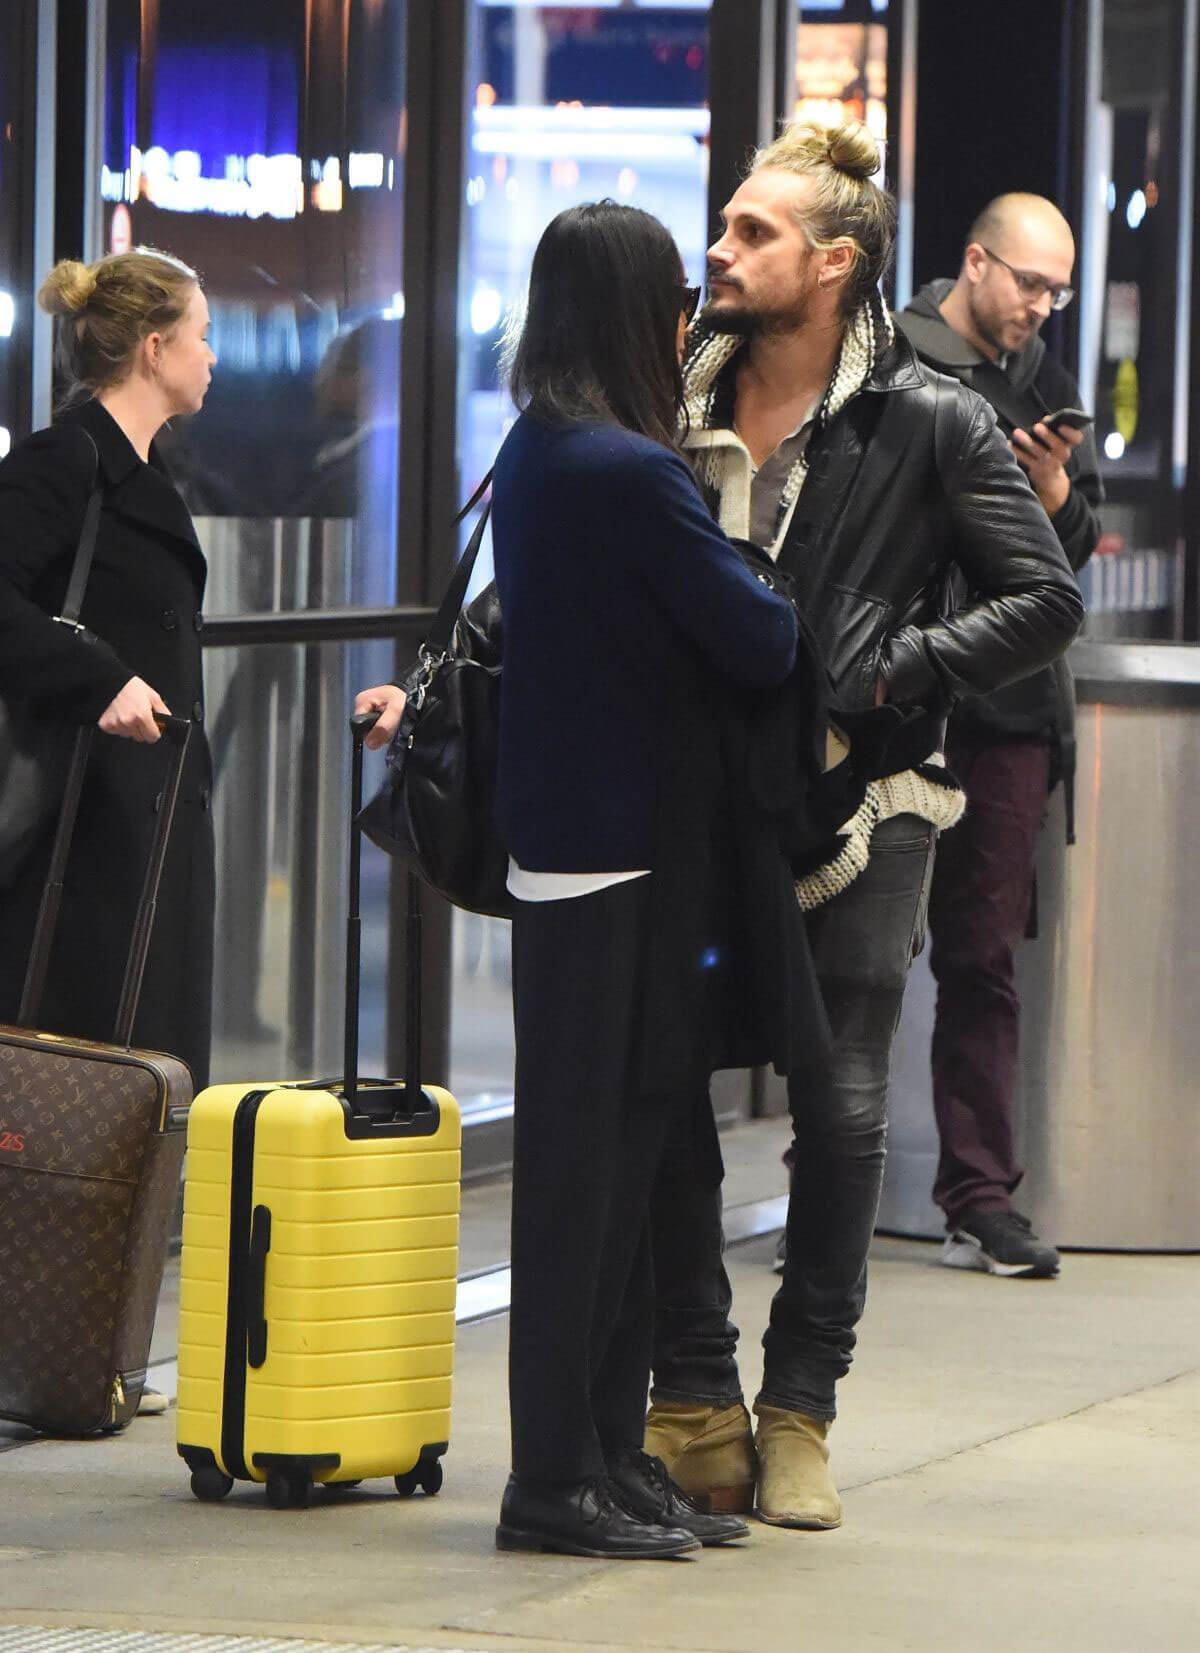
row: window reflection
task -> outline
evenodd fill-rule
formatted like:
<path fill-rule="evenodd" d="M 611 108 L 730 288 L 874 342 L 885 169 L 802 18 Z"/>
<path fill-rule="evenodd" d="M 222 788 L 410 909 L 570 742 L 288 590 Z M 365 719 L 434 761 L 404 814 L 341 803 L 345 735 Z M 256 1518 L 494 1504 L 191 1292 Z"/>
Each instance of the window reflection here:
<path fill-rule="evenodd" d="M 166 247 L 202 271 L 219 362 L 202 415 L 176 424 L 163 440 L 209 560 L 207 615 L 387 604 L 411 593 L 396 576 L 405 132 L 405 0 L 208 0 L 200 7 L 183 0 L 107 0 L 103 169 L 96 181 L 106 248 L 145 243 Z M 214 1076 L 230 1080 L 256 1073 L 335 1074 L 341 1065 L 349 747 L 345 718 L 355 689 L 392 675 L 391 644 L 324 644 L 206 649 L 208 712 L 217 783 L 212 797 L 218 846 L 217 966 L 214 985 Z M 363 1068 L 383 1072 L 390 863 L 368 849 L 363 878 Z"/>
<path fill-rule="evenodd" d="M 215 777 L 213 804 L 217 844 L 217 900 L 214 993 L 213 1081 L 241 1080 L 252 1074 L 338 1074 L 342 1061 L 343 1010 L 350 769 L 346 708 L 356 688 L 389 673 L 392 653 L 389 643 L 221 647 L 206 651 L 206 680 Z M 361 1071 L 384 1073 L 390 861 L 367 845 L 363 865 Z M 382 756 L 368 754 L 368 796 L 382 780 Z"/>
<path fill-rule="evenodd" d="M 506 322 L 521 310 L 533 250 L 549 219 L 572 204 L 608 196 L 641 207 L 665 221 L 677 240 L 691 281 L 702 281 L 705 267 L 708 159 L 708 0 L 671 5 L 589 6 L 486 4 L 474 3 L 468 89 L 471 113 L 465 196 L 460 337 L 459 457 L 464 498 L 487 471 L 514 413 L 500 380 L 499 346 Z M 512 1091 L 509 926 L 501 921 L 454 914 L 450 1087 L 477 1106 Z M 475 572 L 476 588 L 491 578 L 490 549 L 485 545 Z"/>
<path fill-rule="evenodd" d="M 474 5 L 471 63 L 468 82 L 471 114 L 462 274 L 464 321 L 460 329 L 460 459 L 467 492 L 485 474 L 512 412 L 499 383 L 498 347 L 505 322 L 522 304 L 529 264 L 541 231 L 556 213 L 575 203 L 609 196 L 638 206 L 660 217 L 673 230 L 692 281 L 702 280 L 706 247 L 708 3 L 624 8 L 479 4 Z"/>
<path fill-rule="evenodd" d="M 887 24 L 806 20 L 797 26 L 796 94 L 793 115 L 796 120 L 832 126 L 854 121 L 865 123 L 884 153 L 887 136 Z M 805 14 L 813 8 L 805 4 Z"/>
<path fill-rule="evenodd" d="M 1085 210 L 1081 306 L 1083 381 L 1086 395 L 1093 386 L 1097 436 L 1107 497 L 1102 543 L 1081 576 L 1091 635 L 1175 637 L 1182 627 L 1180 549 L 1182 498 L 1186 466 L 1188 353 L 1181 330 L 1190 300 L 1190 269 L 1180 267 L 1186 238 L 1182 156 L 1189 109 L 1194 120 L 1196 90 L 1180 73 L 1180 45 L 1191 0 L 1170 0 L 1146 9 L 1104 0 L 1101 25 L 1101 96 L 1090 116 L 1090 140 L 1096 159 Z"/>
<path fill-rule="evenodd" d="M 5 14 L 6 41 L 0 53 L 0 459 L 25 432 L 29 419 L 26 378 L 29 368 L 32 313 L 28 265 L 32 227 L 28 207 L 27 175 L 30 171 L 33 134 L 25 119 L 28 111 L 24 82 L 30 66 L 33 16 L 28 5 L 20 5 Z"/>
<path fill-rule="evenodd" d="M 403 305 L 404 0 L 284 0 L 265 8 L 218 0 L 199 8 L 178 0 L 149 7 L 109 0 L 104 151 L 99 185 L 107 246 L 145 243 L 164 246 L 202 270 L 208 294 L 219 366 L 202 417 L 174 431 L 169 458 L 195 515 L 208 518 L 303 519 L 342 526 L 312 539 L 314 554 L 330 564 L 320 582 L 340 604 L 394 601 L 400 360 Z M 233 565 L 219 580 L 224 612 L 274 607 L 249 536 L 217 537 Z"/>

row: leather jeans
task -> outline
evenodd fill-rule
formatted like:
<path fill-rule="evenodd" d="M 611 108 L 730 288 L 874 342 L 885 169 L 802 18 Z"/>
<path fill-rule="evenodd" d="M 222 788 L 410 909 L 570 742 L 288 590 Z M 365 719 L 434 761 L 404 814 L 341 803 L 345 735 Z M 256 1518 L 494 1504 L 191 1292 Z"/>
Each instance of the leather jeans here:
<path fill-rule="evenodd" d="M 867 1256 L 879 1202 L 886 1144 L 886 1102 L 891 1050 L 909 967 L 923 944 L 934 830 L 915 816 L 898 816 L 875 829 L 869 865 L 855 882 L 808 921 L 817 969 L 834 1036 L 833 1063 L 819 1078 L 793 1074 L 788 1088 L 794 1131 L 794 1161 L 787 1225 L 787 1261 L 766 1334 L 761 1402 L 827 1420 L 835 1416 L 835 1384 L 850 1366 L 866 1292 Z M 658 1175 L 652 1207 L 656 1300 L 654 1397 L 725 1406 L 742 1398 L 735 1358 L 737 1329 L 728 1319 L 732 1296 L 721 1255 L 720 1192 L 668 1156 Z"/>

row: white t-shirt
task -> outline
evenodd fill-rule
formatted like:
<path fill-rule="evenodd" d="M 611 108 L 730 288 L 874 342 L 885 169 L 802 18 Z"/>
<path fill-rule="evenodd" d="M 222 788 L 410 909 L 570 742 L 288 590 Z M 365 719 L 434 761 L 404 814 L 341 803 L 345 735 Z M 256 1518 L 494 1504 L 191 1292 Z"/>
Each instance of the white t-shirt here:
<path fill-rule="evenodd" d="M 650 869 L 619 872 L 579 873 L 558 873 L 532 872 L 522 869 L 510 856 L 506 884 L 507 889 L 516 899 L 529 902 L 540 902 L 578 898 L 617 884 L 648 876 Z"/>

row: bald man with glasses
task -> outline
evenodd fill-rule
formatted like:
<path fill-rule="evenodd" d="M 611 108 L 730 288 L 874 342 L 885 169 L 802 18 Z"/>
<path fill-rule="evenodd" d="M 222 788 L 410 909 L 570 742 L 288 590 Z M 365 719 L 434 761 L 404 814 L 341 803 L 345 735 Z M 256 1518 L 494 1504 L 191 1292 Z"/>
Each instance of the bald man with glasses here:
<path fill-rule="evenodd" d="M 1069 671 L 1061 664 L 990 695 L 960 702 L 947 733 L 947 760 L 968 796 L 964 821 L 939 842 L 930 899 L 931 968 L 939 986 L 931 1062 L 940 1151 L 933 1196 L 947 1217 L 943 1262 L 1006 1277 L 1053 1277 L 1059 1270 L 1059 1254 L 1011 1204 L 1023 1172 L 1014 1152 L 1012 1109 L 1016 1081 L 1020 1008 L 1014 982 L 1014 952 L 1020 938 L 1033 933 L 1035 857 L 1049 792 L 1061 778 L 1070 792 L 1073 763 L 1073 696 Z M 1092 553 L 1101 532 L 1097 512 L 1103 496 L 1092 430 L 1049 426 L 1049 414 L 1079 407 L 1079 387 L 1039 336 L 1046 319 L 1071 303 L 1075 246 L 1070 227 L 1054 203 L 1035 195 L 1007 194 L 990 203 L 970 228 L 958 278 L 930 282 L 896 318 L 925 364 L 961 380 L 989 400 L 1076 573 Z"/>

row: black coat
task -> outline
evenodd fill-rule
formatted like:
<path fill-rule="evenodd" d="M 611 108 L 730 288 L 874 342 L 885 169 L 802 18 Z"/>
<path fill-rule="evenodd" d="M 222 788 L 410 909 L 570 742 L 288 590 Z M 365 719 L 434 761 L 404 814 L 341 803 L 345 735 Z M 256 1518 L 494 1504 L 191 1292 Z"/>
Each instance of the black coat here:
<path fill-rule="evenodd" d="M 76 724 L 94 722 L 132 675 L 148 681 L 174 713 L 195 719 L 134 1033 L 134 1045 L 166 1051 L 188 1061 L 198 1087 L 207 1082 L 210 1037 L 214 891 L 210 756 L 204 735 L 200 633 L 206 566 L 187 510 L 152 446 L 150 464 L 143 463 L 117 424 L 98 402 L 88 401 L 21 444 L 0 465 L 0 694 L 30 703 L 38 714 Z M 39 1027 L 83 1037 L 110 1040 L 129 941 L 167 759 L 167 749 L 95 732 Z M 0 1022 L 15 1020 L 50 845 L 48 836 L 34 851 L 19 885 L 0 899 Z M 104 499 L 94 560 L 80 618 L 99 641 L 87 643 L 48 618 L 60 610 L 97 462 Z"/>

